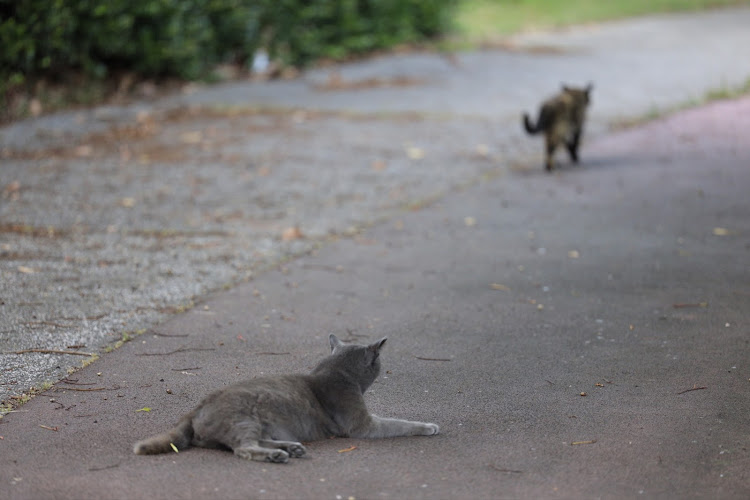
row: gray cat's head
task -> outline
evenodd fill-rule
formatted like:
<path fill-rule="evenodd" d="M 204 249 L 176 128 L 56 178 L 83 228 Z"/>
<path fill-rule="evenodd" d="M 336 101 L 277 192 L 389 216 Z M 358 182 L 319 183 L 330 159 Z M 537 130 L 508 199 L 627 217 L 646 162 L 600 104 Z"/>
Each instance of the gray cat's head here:
<path fill-rule="evenodd" d="M 329 367 L 333 365 L 354 377 L 359 383 L 362 393 L 366 391 L 379 375 L 380 371 L 380 365 L 379 354 L 387 339 L 385 337 L 369 345 L 349 344 L 343 342 L 332 333 L 329 337 L 331 352 Z"/>

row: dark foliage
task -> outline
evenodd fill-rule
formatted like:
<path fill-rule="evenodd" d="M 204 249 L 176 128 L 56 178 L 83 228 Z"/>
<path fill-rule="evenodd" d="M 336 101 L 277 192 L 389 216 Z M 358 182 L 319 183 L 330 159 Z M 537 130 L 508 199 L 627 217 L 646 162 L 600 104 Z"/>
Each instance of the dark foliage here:
<path fill-rule="evenodd" d="M 339 58 L 436 36 L 446 29 L 454 0 L 66 0 L 0 0 L 0 94 L 40 76 L 48 77 L 72 69 L 96 78 L 103 77 L 117 70 L 127 70 L 146 77 L 172 76 L 187 79 L 204 78 L 215 64 L 225 62 L 248 64 L 258 48 L 266 49 L 272 58 L 286 64 L 300 66 L 316 58 Z"/>

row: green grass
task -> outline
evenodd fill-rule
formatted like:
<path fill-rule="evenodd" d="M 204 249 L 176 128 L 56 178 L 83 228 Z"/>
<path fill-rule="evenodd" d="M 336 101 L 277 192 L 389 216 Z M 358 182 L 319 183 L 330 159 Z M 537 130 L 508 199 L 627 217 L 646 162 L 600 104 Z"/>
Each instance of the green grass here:
<path fill-rule="evenodd" d="M 121 339 L 117 341 L 113 344 L 109 345 L 104 348 L 104 352 L 108 353 L 123 346 L 126 343 L 132 340 L 137 336 L 144 334 L 148 330 L 144 329 L 140 329 L 136 331 L 121 332 Z M 177 312 L 183 312 L 178 310 Z"/>
<path fill-rule="evenodd" d="M 47 381 L 42 383 L 39 387 L 32 387 L 27 391 L 18 396 L 13 397 L 13 402 L 10 401 L 0 404 L 0 419 L 8 413 L 15 411 L 20 407 L 28 402 L 37 395 L 43 393 L 53 387 L 52 383 Z"/>
<path fill-rule="evenodd" d="M 733 99 L 750 93 L 750 77 L 743 84 L 735 87 L 725 85 L 722 87 L 708 91 L 704 97 L 704 101 L 711 101 L 729 99 Z"/>
<path fill-rule="evenodd" d="M 470 43 L 481 43 L 526 30 L 545 29 L 656 13 L 695 10 L 732 5 L 750 5 L 750 0 L 461 0 L 458 5 L 456 19 L 457 36 Z"/>
<path fill-rule="evenodd" d="M 617 120 L 611 123 L 611 129 L 616 130 L 625 129 L 635 127 L 673 114 L 681 111 L 705 105 L 714 101 L 735 99 L 750 94 L 750 77 L 743 84 L 736 86 L 724 86 L 709 90 L 702 97 L 691 99 L 681 103 L 664 108 L 654 106 L 648 111 L 642 115 L 634 117 Z"/>

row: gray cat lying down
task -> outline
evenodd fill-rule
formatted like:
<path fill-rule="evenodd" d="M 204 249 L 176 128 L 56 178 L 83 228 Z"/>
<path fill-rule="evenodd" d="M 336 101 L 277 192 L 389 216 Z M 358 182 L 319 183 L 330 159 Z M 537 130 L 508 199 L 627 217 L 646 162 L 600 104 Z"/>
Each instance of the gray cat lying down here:
<path fill-rule="evenodd" d="M 299 442 L 319 440 L 333 436 L 359 438 L 378 438 L 438 434 L 439 428 L 437 424 L 378 417 L 368 412 L 363 395 L 379 375 L 380 369 L 379 355 L 386 338 L 369 345 L 344 344 L 333 333 L 329 338 L 332 354 L 324 359 L 307 375 L 287 375 L 258 378 L 236 384 L 209 395 L 192 411 L 183 417 L 173 429 L 138 442 L 134 447 L 134 452 L 141 455 L 163 453 L 195 446 L 210 448 L 229 448 L 239 457 L 252 460 L 286 463 L 290 457 L 297 458 L 306 454 L 306 448 Z"/>

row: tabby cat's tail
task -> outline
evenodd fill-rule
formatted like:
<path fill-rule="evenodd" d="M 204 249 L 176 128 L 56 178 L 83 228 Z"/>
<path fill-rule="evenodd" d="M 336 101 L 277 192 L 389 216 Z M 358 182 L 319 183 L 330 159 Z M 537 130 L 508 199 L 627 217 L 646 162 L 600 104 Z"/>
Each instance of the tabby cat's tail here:
<path fill-rule="evenodd" d="M 526 132 L 532 135 L 538 133 L 541 129 L 538 122 L 536 125 L 532 124 L 529 116 L 526 112 L 523 115 L 523 124 Z"/>
<path fill-rule="evenodd" d="M 144 455 L 157 454 L 186 449 L 191 445 L 193 435 L 192 418 L 192 413 L 182 418 L 179 423 L 172 429 L 166 432 L 145 439 L 136 443 L 133 449 L 135 454 Z"/>
<path fill-rule="evenodd" d="M 544 104 L 541 108 L 535 125 L 531 123 L 531 120 L 528 114 L 524 113 L 523 120 L 524 127 L 527 132 L 532 135 L 547 130 L 555 119 L 556 110 L 551 106 Z"/>

